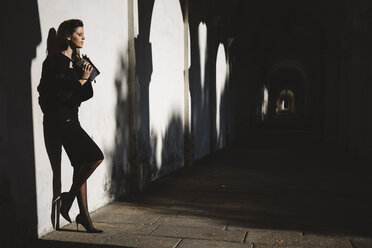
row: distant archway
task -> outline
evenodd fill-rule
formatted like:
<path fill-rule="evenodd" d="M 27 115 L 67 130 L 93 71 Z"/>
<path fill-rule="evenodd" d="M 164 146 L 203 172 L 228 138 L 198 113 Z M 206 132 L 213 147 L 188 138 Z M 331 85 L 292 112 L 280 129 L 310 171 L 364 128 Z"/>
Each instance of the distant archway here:
<path fill-rule="evenodd" d="M 303 64 L 298 61 L 290 59 L 283 59 L 271 65 L 266 72 L 265 85 L 268 89 L 267 112 L 264 119 L 272 119 L 284 114 L 294 116 L 295 114 L 298 118 L 307 119 L 309 115 L 309 77 L 307 71 L 303 65 Z M 261 102 L 261 104 L 261 109 L 263 106 Z M 260 117 L 262 118 L 262 113 Z"/>
<path fill-rule="evenodd" d="M 277 99 L 276 104 L 276 113 L 279 114 L 283 113 L 294 114 L 296 113 L 295 102 L 295 96 L 293 91 L 289 89 L 283 89 L 280 93 Z"/>

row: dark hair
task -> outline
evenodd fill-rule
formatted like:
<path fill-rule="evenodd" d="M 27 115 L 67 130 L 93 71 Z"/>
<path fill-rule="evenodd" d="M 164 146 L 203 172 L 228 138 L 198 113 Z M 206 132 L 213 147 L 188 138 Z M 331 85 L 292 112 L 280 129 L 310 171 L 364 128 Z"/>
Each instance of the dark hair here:
<path fill-rule="evenodd" d="M 57 43 L 56 45 L 57 37 L 57 33 L 55 29 L 56 28 L 50 28 L 49 31 L 47 41 L 47 54 L 50 55 L 56 53 L 57 53 Z"/>
<path fill-rule="evenodd" d="M 53 27 L 49 31 L 47 42 L 47 54 L 49 55 L 60 52 L 64 51 L 68 48 L 69 44 L 69 42 L 67 38 L 67 36 L 71 35 L 75 32 L 78 27 L 82 27 L 84 26 L 82 21 L 78 19 L 71 19 L 63 22 L 59 25 L 57 33 Z M 79 50 L 73 47 L 72 46 L 73 51 L 72 58 L 75 61 L 80 59 L 80 55 Z"/>

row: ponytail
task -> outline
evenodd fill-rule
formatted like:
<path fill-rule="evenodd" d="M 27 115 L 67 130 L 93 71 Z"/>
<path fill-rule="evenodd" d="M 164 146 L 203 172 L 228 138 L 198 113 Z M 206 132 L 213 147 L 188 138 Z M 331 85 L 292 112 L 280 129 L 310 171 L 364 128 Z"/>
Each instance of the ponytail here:
<path fill-rule="evenodd" d="M 49 31 L 47 39 L 47 55 L 49 56 L 58 52 L 57 37 L 57 32 L 55 28 L 50 28 Z"/>

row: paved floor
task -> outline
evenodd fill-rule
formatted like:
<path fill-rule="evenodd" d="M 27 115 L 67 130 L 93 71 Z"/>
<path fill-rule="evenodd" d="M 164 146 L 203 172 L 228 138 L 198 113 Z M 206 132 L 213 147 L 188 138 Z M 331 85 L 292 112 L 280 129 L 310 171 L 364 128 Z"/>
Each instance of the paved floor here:
<path fill-rule="evenodd" d="M 372 187 L 371 174 L 367 168 L 368 163 L 349 159 L 343 156 L 334 147 L 324 146 L 312 135 L 298 137 L 293 133 L 274 137 L 270 139 L 262 138 L 253 141 L 248 145 L 233 147 L 199 161 L 193 166 L 178 171 L 155 182 L 142 194 L 117 201 L 100 209 L 92 214 L 96 227 L 105 230 L 100 234 L 89 234 L 82 231 L 75 231 L 75 223 L 63 227 L 62 231 L 53 232 L 38 240 L 36 246 L 41 247 L 100 247 L 104 248 L 119 247 L 158 247 L 183 248 L 196 247 L 207 248 L 211 247 L 222 248 L 228 247 L 271 248 L 279 247 L 304 248 L 322 247 L 343 248 L 372 248 Z"/>

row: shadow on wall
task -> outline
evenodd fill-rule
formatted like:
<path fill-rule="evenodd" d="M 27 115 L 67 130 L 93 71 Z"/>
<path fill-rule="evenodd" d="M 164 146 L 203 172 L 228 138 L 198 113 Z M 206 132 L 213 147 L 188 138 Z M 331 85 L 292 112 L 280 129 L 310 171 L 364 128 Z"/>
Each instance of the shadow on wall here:
<path fill-rule="evenodd" d="M 154 0 L 138 0 L 139 35 L 135 38 L 136 86 L 136 147 L 136 156 L 134 165 L 129 164 L 130 143 L 129 142 L 130 133 L 129 128 L 129 113 L 130 109 L 129 102 L 128 65 L 122 54 L 120 57 L 120 65 L 117 72 L 115 82 L 117 96 L 116 115 L 115 149 L 112 155 L 112 169 L 110 193 L 116 198 L 123 196 L 127 193 L 134 192 L 145 187 L 147 183 L 151 180 L 152 168 L 150 161 L 152 153 L 150 143 L 149 102 L 149 85 L 151 80 L 152 70 L 152 53 L 151 44 L 149 40 L 151 21 Z M 132 169 L 136 166 L 135 170 Z"/>
<path fill-rule="evenodd" d="M 236 109 L 237 103 L 236 91 L 239 91 L 236 88 L 236 84 L 235 69 L 236 65 L 235 44 L 235 39 L 229 47 L 228 64 L 229 71 L 228 74 L 228 81 L 226 89 L 227 93 L 226 105 L 227 119 L 228 120 L 226 130 L 227 134 L 226 141 L 228 147 L 236 143 L 237 137 L 237 113 Z"/>
<path fill-rule="evenodd" d="M 41 40 L 41 33 L 37 0 L 23 1 L 21 9 L 16 1 L 2 1 L 0 6 L 1 30 L 2 58 L 0 78 L 0 159 L 1 163 L 0 172 L 0 216 L 2 228 L 0 233 L 1 247 L 20 247 L 31 239 L 37 238 L 37 208 L 35 178 L 34 145 L 33 131 L 31 73 L 31 63 L 36 54 L 36 48 Z"/>
<path fill-rule="evenodd" d="M 208 71 L 209 65 L 207 43 L 207 25 L 195 20 L 190 16 L 190 26 L 191 59 L 190 76 L 190 84 L 189 84 L 191 99 L 191 136 L 192 138 L 191 143 L 193 151 L 193 159 L 198 159 L 208 154 L 210 150 L 210 132 L 208 131 L 210 128 L 209 102 L 210 86 L 209 88 L 210 80 Z M 191 12 L 195 8 L 192 1 L 190 5 Z"/>
<path fill-rule="evenodd" d="M 184 166 L 184 143 L 182 142 L 183 138 L 183 122 L 181 117 L 173 114 L 167 126 L 164 136 L 160 139 L 153 132 L 151 135 L 151 151 L 152 151 L 150 164 L 151 163 L 152 180 L 156 179 L 180 168 Z M 157 142 L 161 141 L 161 165 L 157 160 Z"/>
<path fill-rule="evenodd" d="M 146 187 L 147 183 L 183 166 L 184 158 L 183 116 L 176 112 L 171 112 L 169 120 L 165 123 L 164 132 L 153 132 L 150 127 L 150 83 L 153 78 L 154 48 L 150 40 L 150 34 L 153 15 L 154 1 L 138 0 L 138 7 L 139 35 L 135 38 L 136 88 L 136 156 L 135 164 L 129 166 L 129 109 L 127 77 L 128 66 L 124 58 L 120 58 L 121 65 L 117 73 L 117 78 L 115 83 L 117 92 L 116 128 L 116 146 L 113 155 L 113 166 L 111 180 L 111 190 L 116 198 L 132 191 Z M 210 101 L 211 94 L 210 87 L 211 77 L 210 68 L 216 58 L 207 55 L 210 51 L 207 50 L 207 28 L 205 24 L 200 25 L 200 20 L 190 20 L 191 56 L 192 61 L 190 71 L 190 83 L 192 123 L 191 127 L 195 146 L 195 158 L 200 158 L 210 153 L 210 132 L 211 128 Z M 220 143 L 225 145 L 226 131 L 226 90 L 222 89 L 220 106 L 219 110 L 224 117 L 220 119 L 222 137 Z M 173 42 L 174 36 L 170 35 L 170 39 L 162 42 Z M 172 94 L 168 91 L 162 89 L 162 94 Z M 166 80 L 176 80 L 169 76 Z M 126 89 L 127 96 L 121 93 Z M 217 113 L 213 113 L 214 118 Z"/>
<path fill-rule="evenodd" d="M 150 137 L 149 88 L 153 69 L 152 46 L 149 41 L 152 15 L 154 4 L 154 0 L 138 0 L 139 33 L 135 40 L 136 71 L 137 83 L 136 90 L 137 88 L 136 97 L 136 120 L 137 128 L 136 139 L 137 160 L 139 168 L 139 188 L 143 189 L 149 181 L 151 181 L 152 174 L 151 157 L 152 152 L 150 142 Z"/>
<path fill-rule="evenodd" d="M 114 150 L 112 153 L 112 160 L 111 183 L 109 191 L 116 198 L 125 193 L 128 189 L 128 182 L 129 150 L 129 103 L 128 98 L 129 96 L 127 80 L 128 76 L 128 66 L 123 55 L 120 55 L 119 60 L 117 72 L 115 78 L 115 84 L 117 100 L 115 113 L 116 117 L 115 145 Z"/>
<path fill-rule="evenodd" d="M 138 188 L 138 183 L 142 183 L 144 187 L 149 182 L 170 172 L 182 167 L 184 158 L 183 151 L 184 150 L 183 143 L 179 141 L 183 139 L 183 125 L 182 118 L 174 114 L 168 123 L 164 136 L 158 141 L 162 142 L 161 161 L 161 165 L 157 163 L 156 157 L 157 151 L 156 149 L 159 136 L 153 135 L 148 135 L 148 140 L 144 139 L 146 134 L 144 130 L 149 127 L 149 119 L 144 117 L 148 116 L 148 87 L 140 90 L 147 92 L 147 96 L 141 104 L 147 104 L 147 109 L 144 107 L 145 113 L 139 111 L 137 118 L 141 121 L 137 131 L 137 140 L 142 141 L 137 143 L 137 153 L 136 164 L 139 168 L 139 175 L 132 175 L 129 163 L 129 109 L 127 77 L 127 65 L 124 58 L 120 56 L 120 64 L 115 81 L 117 97 L 116 116 L 115 149 L 112 154 L 112 171 L 110 192 L 116 198 L 123 196 L 127 193 L 135 192 Z"/>
<path fill-rule="evenodd" d="M 138 188 L 138 183 L 142 183 L 144 187 L 149 182 L 182 167 L 184 158 L 183 151 L 184 150 L 183 143 L 179 141 L 183 139 L 183 125 L 182 118 L 174 113 L 168 124 L 164 136 L 158 141 L 162 142 L 161 161 L 161 165 L 158 164 L 156 158 L 158 137 L 154 135 L 151 136 L 144 131 L 149 129 L 149 111 L 148 104 L 149 100 L 148 91 L 148 84 L 140 86 L 140 91 L 142 101 L 141 112 L 137 108 L 137 120 L 140 120 L 137 132 L 137 140 L 141 141 L 137 143 L 137 153 L 136 164 L 139 168 L 139 175 L 135 175 L 131 174 L 131 167 L 129 163 L 129 109 L 127 75 L 127 65 L 122 55 L 115 82 L 117 97 L 116 116 L 115 149 L 112 154 L 112 171 L 110 192 L 115 198 L 119 198 L 125 194 L 135 192 Z"/>

